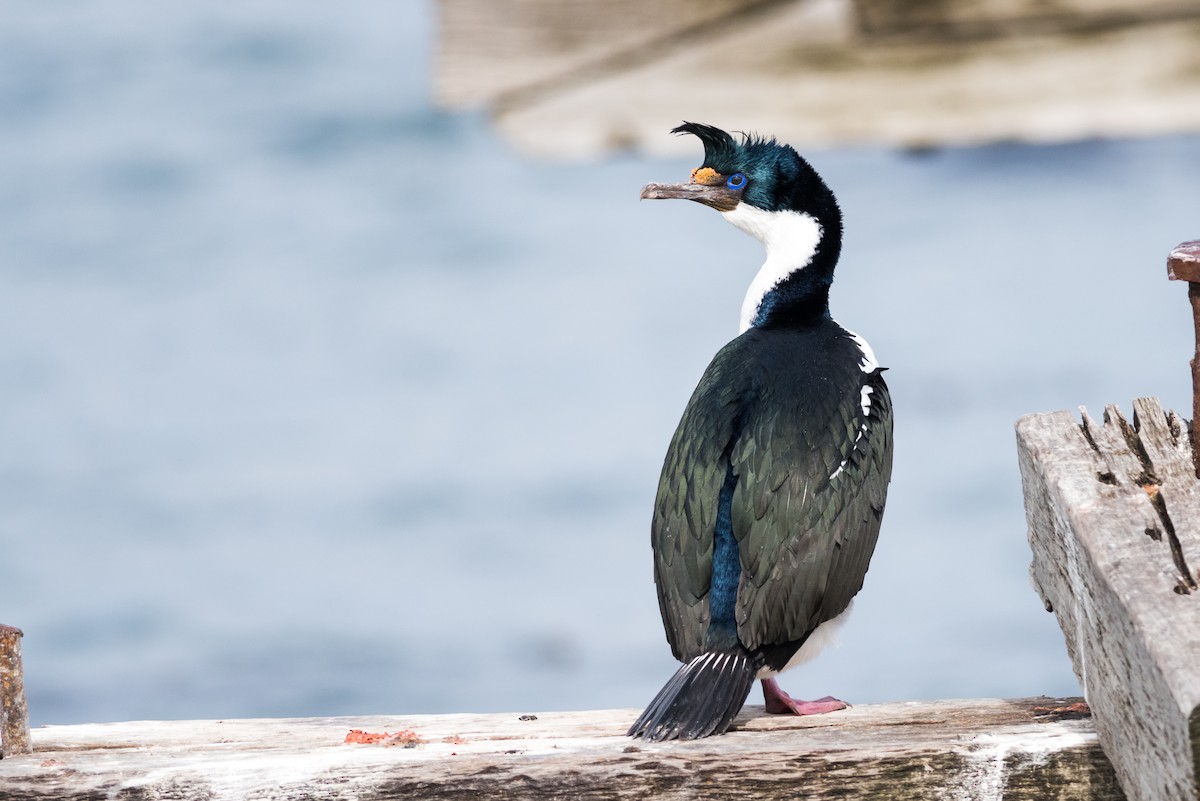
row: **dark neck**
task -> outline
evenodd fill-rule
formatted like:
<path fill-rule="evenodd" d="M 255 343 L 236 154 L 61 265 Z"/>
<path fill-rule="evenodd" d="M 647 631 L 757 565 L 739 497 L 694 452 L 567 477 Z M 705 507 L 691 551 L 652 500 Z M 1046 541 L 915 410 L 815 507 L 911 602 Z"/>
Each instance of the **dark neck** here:
<path fill-rule="evenodd" d="M 805 327 L 830 318 L 829 294 L 835 268 L 840 254 L 841 236 L 840 218 L 822 220 L 823 236 L 808 265 L 799 266 L 765 295 L 752 325 L 759 328 L 792 327 Z"/>

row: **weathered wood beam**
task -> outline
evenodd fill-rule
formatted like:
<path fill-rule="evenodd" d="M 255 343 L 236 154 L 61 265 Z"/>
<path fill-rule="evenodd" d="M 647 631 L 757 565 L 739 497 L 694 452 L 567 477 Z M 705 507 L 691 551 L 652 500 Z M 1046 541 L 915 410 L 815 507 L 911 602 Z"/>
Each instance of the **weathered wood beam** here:
<path fill-rule="evenodd" d="M 1047 607 L 1057 615 L 1074 668 L 1095 717 L 1096 730 L 1130 800 L 1197 799 L 1197 762 L 1200 756 L 1200 597 L 1197 569 L 1200 565 L 1200 483 L 1195 478 L 1186 424 L 1173 413 L 1165 413 L 1156 398 L 1136 399 L 1132 426 L 1114 405 L 1106 408 L 1102 426 L 1083 413 L 1082 424 L 1067 412 L 1030 415 L 1017 422 L 1018 449 L 1033 560 L 1032 579 Z"/>
<path fill-rule="evenodd" d="M 1098 746 L 1091 721 L 1072 712 L 1069 699 L 1038 699 L 917 702 L 862 706 L 826 715 L 802 718 L 763 715 L 762 707 L 748 707 L 728 735 L 686 743 L 647 743 L 622 736 L 638 710 L 573 713 L 463 715 L 275 720 L 144 722 L 43 727 L 34 730 L 34 755 L 0 761 L 0 797 L 27 799 L 137 798 L 141 801 L 204 799 L 478 799 L 846 799 L 969 799 L 973 801 L 1122 798 L 1114 775 Z M 353 729 L 394 735 L 381 744 L 346 744 L 346 735 Z"/>

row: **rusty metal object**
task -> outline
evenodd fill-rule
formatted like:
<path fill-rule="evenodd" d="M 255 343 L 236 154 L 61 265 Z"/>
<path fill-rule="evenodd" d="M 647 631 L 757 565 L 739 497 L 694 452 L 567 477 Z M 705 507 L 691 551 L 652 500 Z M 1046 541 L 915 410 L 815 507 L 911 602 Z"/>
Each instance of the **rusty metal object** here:
<path fill-rule="evenodd" d="M 1192 434 L 1193 459 L 1196 475 L 1200 479 L 1200 239 L 1181 243 L 1168 256 L 1168 279 L 1173 280 L 1183 280 L 1188 282 L 1188 293 L 1193 312 L 1196 340 L 1196 354 L 1190 361 L 1193 384 L 1193 404 L 1191 430 Z"/>
<path fill-rule="evenodd" d="M 21 653 L 21 640 L 23 633 L 20 629 L 0 624 L 0 758 L 31 753 L 32 749 L 28 724 L 28 712 L 24 687 Z"/>

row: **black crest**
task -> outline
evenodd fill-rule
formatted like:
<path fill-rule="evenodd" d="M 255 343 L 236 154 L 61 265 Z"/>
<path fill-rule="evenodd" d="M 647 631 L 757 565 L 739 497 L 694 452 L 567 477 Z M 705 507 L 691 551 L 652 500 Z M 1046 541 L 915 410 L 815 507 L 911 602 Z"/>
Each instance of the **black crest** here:
<path fill-rule="evenodd" d="M 789 145 L 780 143 L 775 139 L 741 133 L 740 140 L 722 129 L 701 123 L 685 122 L 673 129 L 671 133 L 695 135 L 704 144 L 705 156 L 701 167 L 709 167 L 724 175 L 741 172 L 750 180 L 742 198 L 751 205 L 770 211 L 789 209 L 809 213 L 818 219 L 828 233 L 836 229 L 840 239 L 841 217 L 832 193 L 809 163 Z"/>
<path fill-rule="evenodd" d="M 704 146 L 705 156 L 702 166 L 710 167 L 720 172 L 728 172 L 731 165 L 738 160 L 739 145 L 729 133 L 716 127 L 700 123 L 686 122 L 673 129 L 670 133 L 679 134 L 691 134 L 699 138 Z"/>

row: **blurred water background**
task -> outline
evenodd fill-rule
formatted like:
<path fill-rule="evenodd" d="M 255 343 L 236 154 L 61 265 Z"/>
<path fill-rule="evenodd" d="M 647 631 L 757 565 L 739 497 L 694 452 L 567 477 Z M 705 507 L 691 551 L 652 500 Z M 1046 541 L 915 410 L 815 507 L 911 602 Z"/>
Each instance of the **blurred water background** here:
<path fill-rule="evenodd" d="M 31 717 L 35 724 L 112 720 L 640 707 L 675 669 L 660 628 L 651 574 L 647 524 L 663 451 L 706 361 L 735 331 L 743 292 L 762 259 L 760 246 L 696 204 L 638 204 L 643 182 L 682 179 L 696 162 L 615 155 L 587 164 L 544 163 L 509 150 L 481 116 L 435 109 L 429 90 L 435 15 L 430 3 L 253 1 L 238 3 L 6 3 L 0 19 L 0 622 L 22 626 Z M 1014 144 L 913 153 L 859 147 L 806 153 L 841 198 L 848 234 L 833 298 L 835 317 L 873 342 L 897 404 L 895 475 L 880 547 L 841 646 L 783 681 L 799 697 L 833 694 L 854 701 L 1078 693 L 1057 627 L 1031 588 L 1012 422 L 1025 413 L 1159 396 L 1168 407 L 1188 411 L 1191 322 L 1184 289 L 1165 280 L 1164 256 L 1177 242 L 1200 235 L 1200 137 L 1029 146 Z"/>

